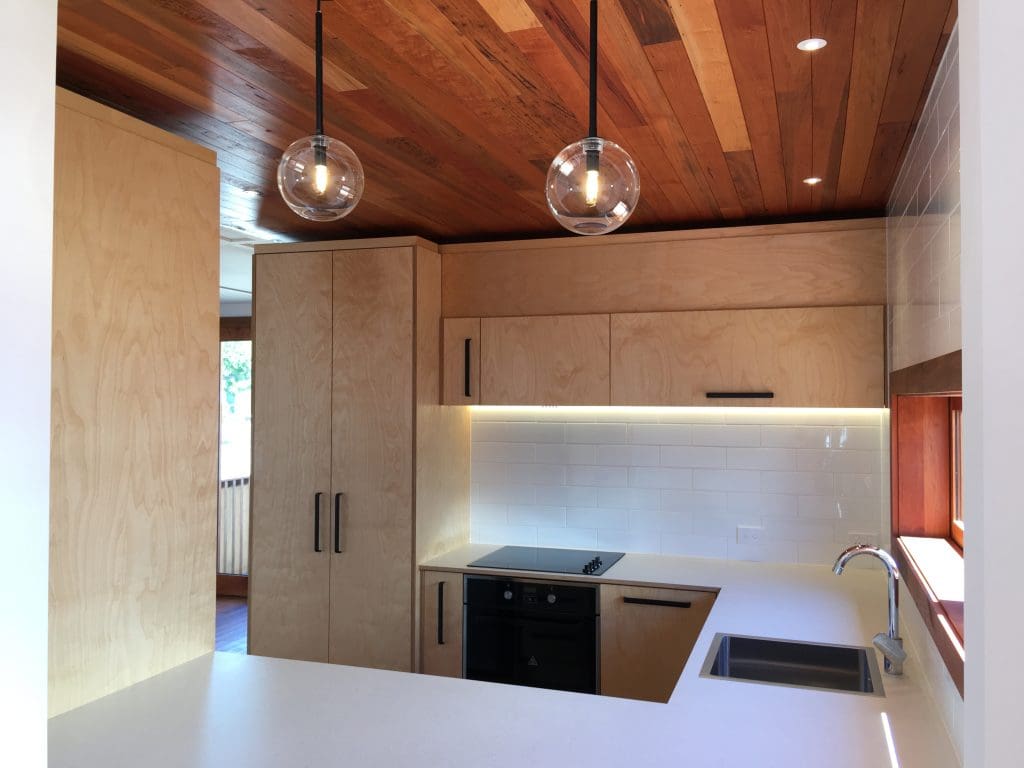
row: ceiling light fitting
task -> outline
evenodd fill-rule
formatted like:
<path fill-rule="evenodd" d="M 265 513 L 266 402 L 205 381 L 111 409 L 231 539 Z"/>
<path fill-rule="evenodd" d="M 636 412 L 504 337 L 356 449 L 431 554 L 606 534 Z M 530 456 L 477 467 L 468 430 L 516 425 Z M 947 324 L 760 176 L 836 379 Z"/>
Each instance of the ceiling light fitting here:
<path fill-rule="evenodd" d="M 803 183 L 812 186 L 822 183 L 822 178 L 818 177 L 809 177 L 804 179 L 803 178 Z"/>
<path fill-rule="evenodd" d="M 797 44 L 797 48 L 802 51 L 811 52 L 819 50 L 823 48 L 828 44 L 826 39 L 821 38 L 810 38 L 799 41 Z"/>
<path fill-rule="evenodd" d="M 639 199 L 639 178 L 635 164 L 627 152 L 615 143 L 599 137 L 597 133 L 597 77 L 598 19 L 597 0 L 590 0 L 590 55 L 589 136 L 563 148 L 553 160 L 547 175 L 546 196 L 550 212 L 562 226 L 575 234 L 596 235 L 608 233 L 620 227 L 631 215 Z"/>
<path fill-rule="evenodd" d="M 316 134 L 294 141 L 284 153 L 278 167 L 278 186 L 283 199 L 293 212 L 306 219 L 323 222 L 337 220 L 349 214 L 358 204 L 364 190 L 364 175 L 362 165 L 353 150 L 343 142 L 325 135 L 323 113 L 323 27 L 321 0 L 317 0 L 316 17 Z"/>

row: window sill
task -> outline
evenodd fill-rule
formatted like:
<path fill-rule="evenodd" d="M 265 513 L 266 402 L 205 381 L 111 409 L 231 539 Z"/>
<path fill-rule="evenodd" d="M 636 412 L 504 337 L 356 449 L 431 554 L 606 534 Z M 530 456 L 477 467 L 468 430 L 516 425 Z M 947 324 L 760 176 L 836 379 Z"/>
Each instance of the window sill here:
<path fill-rule="evenodd" d="M 896 539 L 896 558 L 900 566 L 904 583 L 913 598 L 959 692 L 963 695 L 963 673 L 964 661 L 963 628 L 964 577 L 963 557 L 957 549 L 945 539 L 903 536 Z"/>

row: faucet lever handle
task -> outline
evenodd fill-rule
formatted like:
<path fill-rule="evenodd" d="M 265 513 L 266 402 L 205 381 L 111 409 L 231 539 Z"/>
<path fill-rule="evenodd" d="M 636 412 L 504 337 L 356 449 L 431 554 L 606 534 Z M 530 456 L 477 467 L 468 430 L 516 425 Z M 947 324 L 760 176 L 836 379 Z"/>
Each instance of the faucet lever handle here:
<path fill-rule="evenodd" d="M 882 652 L 885 657 L 896 664 L 901 664 L 907 659 L 907 653 L 903 647 L 901 638 L 891 638 L 885 633 L 879 633 L 873 638 L 873 643 L 878 650 Z"/>

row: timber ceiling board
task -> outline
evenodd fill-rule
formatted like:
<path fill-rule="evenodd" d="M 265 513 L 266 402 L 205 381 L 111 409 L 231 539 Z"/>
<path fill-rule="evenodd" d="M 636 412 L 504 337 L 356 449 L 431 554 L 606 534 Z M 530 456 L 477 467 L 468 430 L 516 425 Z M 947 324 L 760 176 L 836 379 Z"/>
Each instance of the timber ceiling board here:
<path fill-rule="evenodd" d="M 59 0 L 58 83 L 216 150 L 222 174 L 222 220 L 227 226 L 303 239 L 414 233 L 442 240 L 559 233 L 542 196 L 547 165 L 559 149 L 585 134 L 588 0 L 337 0 L 325 3 L 327 132 L 353 146 L 368 176 L 363 200 L 351 216 L 331 224 L 306 223 L 287 210 L 276 191 L 276 166 L 283 149 L 313 126 L 313 0 Z M 663 228 L 784 218 L 875 213 L 882 208 L 956 15 L 956 0 L 602 0 L 600 39 L 600 134 L 625 146 L 641 173 L 641 201 L 627 229 Z M 813 55 L 797 51 L 795 42 L 809 36 L 825 37 L 830 45 Z M 824 178 L 818 187 L 802 184 L 809 175 Z"/>

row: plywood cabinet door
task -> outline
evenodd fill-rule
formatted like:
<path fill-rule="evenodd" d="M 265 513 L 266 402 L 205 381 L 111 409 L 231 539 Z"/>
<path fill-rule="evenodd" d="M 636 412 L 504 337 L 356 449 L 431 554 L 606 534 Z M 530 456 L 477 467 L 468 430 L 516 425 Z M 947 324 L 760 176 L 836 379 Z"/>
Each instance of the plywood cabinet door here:
<path fill-rule="evenodd" d="M 609 315 L 578 315 L 504 318 L 482 318 L 481 323 L 481 403 L 501 405 L 609 405 Z"/>
<path fill-rule="evenodd" d="M 668 701 L 711 609 L 716 596 L 715 592 L 602 584 L 600 588 L 601 618 L 601 695 L 661 702 Z"/>
<path fill-rule="evenodd" d="M 443 320 L 443 376 L 442 389 L 443 405 L 468 405 L 480 403 L 480 373 L 481 339 L 480 332 L 481 324 L 479 318 L 452 318 Z"/>
<path fill-rule="evenodd" d="M 613 405 L 689 406 L 726 404 L 819 407 L 879 407 L 883 406 L 884 347 L 882 306 L 675 312 L 612 315 L 611 323 L 611 401 Z M 772 392 L 772 399 L 709 397 L 709 393 L 739 394 Z"/>
<path fill-rule="evenodd" d="M 334 251 L 332 446 L 332 479 L 330 559 L 330 662 L 410 672 L 413 659 L 412 582 L 413 522 L 414 362 L 413 284 L 414 256 L 412 247 Z"/>
<path fill-rule="evenodd" d="M 424 571 L 422 575 L 421 624 L 421 660 L 420 671 L 426 674 L 454 677 L 462 677 L 463 658 L 463 574 L 459 573 L 436 571 Z"/>
<path fill-rule="evenodd" d="M 254 383 L 251 518 L 251 559 L 249 585 L 249 651 L 253 654 L 325 662 L 328 657 L 329 578 L 330 557 L 327 545 L 331 486 L 331 403 L 332 269 L 330 253 L 315 252 L 254 257 L 253 364 Z"/>

